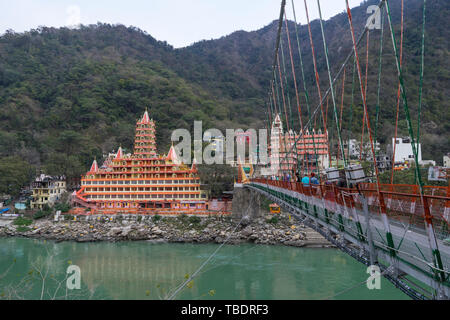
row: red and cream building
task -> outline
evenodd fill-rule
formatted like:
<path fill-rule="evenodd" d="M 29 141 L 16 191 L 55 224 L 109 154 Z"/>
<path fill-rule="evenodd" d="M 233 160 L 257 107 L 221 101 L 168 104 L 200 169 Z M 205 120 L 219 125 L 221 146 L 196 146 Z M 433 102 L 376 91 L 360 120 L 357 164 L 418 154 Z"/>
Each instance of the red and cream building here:
<path fill-rule="evenodd" d="M 207 209 L 207 193 L 200 189 L 200 181 L 195 164 L 188 166 L 179 161 L 173 145 L 166 156 L 157 155 L 155 132 L 155 123 L 146 110 L 143 117 L 137 121 L 133 154 L 124 154 L 122 148 L 118 149 L 117 153 L 108 158 L 100 169 L 95 159 L 90 169 L 81 179 L 81 188 L 75 193 L 74 202 L 84 207 L 107 212 L 117 212 L 128 211 L 140 213 L 152 212 L 157 209 L 166 209 L 170 211 L 201 210 Z"/>
<path fill-rule="evenodd" d="M 307 171 L 311 172 L 317 170 L 322 171 L 329 167 L 328 138 L 328 133 L 320 130 L 316 131 L 313 129 L 312 133 L 307 130 L 301 135 L 291 130 L 288 132 L 284 132 L 282 122 L 280 116 L 276 113 L 271 129 L 270 146 L 271 160 L 278 164 L 279 169 L 276 175 L 281 176 L 288 174 L 292 176 L 294 171 L 298 170 L 302 173 Z M 296 148 L 293 147 L 296 142 Z M 276 152 L 277 156 L 273 156 Z"/>

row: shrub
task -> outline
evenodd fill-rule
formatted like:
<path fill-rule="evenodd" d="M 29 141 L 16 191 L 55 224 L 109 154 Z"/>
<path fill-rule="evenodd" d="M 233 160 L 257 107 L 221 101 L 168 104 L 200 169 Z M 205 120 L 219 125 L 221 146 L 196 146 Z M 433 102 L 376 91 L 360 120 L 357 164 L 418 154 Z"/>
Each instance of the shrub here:
<path fill-rule="evenodd" d="M 19 217 L 14 220 L 13 224 L 19 226 L 27 226 L 31 224 L 32 224 L 32 220 L 30 219 L 25 218 L 21 217 Z"/>
<path fill-rule="evenodd" d="M 277 216 L 274 216 L 270 219 L 266 220 L 267 223 L 271 223 L 274 224 L 278 223 L 279 219 Z"/>
<path fill-rule="evenodd" d="M 51 209 L 47 204 L 45 204 L 42 209 L 35 213 L 33 216 L 34 219 L 38 219 L 49 216 L 49 215 L 53 213 L 52 207 Z"/>
<path fill-rule="evenodd" d="M 26 232 L 30 230 L 30 228 L 26 226 L 20 226 L 16 228 L 16 231 L 21 232 Z"/>
<path fill-rule="evenodd" d="M 202 219 L 196 216 L 192 216 L 190 217 L 189 218 L 189 222 L 193 224 L 198 224 L 201 220 Z"/>
<path fill-rule="evenodd" d="M 157 214 L 153 217 L 153 221 L 155 221 L 155 222 L 161 219 L 161 216 Z"/>
<path fill-rule="evenodd" d="M 38 210 L 40 211 L 37 212 L 33 215 L 33 219 L 38 220 L 36 219 L 41 219 L 41 218 L 49 216 L 51 213 L 51 211 Z"/>
<path fill-rule="evenodd" d="M 58 211 L 59 210 L 63 213 L 68 212 L 70 210 L 71 206 L 67 203 L 60 203 L 56 204 L 54 208 Z"/>

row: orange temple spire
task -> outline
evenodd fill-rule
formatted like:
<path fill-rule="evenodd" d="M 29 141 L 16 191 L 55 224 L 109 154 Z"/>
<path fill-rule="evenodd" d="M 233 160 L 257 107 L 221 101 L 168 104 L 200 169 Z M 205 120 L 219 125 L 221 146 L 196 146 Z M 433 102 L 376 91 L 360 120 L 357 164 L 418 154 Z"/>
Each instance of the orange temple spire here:
<path fill-rule="evenodd" d="M 96 160 L 94 160 L 89 171 L 90 172 L 97 172 L 98 170 L 98 165 Z"/>
<path fill-rule="evenodd" d="M 115 159 L 121 159 L 123 156 L 123 152 L 121 146 L 120 146 L 116 154 Z"/>

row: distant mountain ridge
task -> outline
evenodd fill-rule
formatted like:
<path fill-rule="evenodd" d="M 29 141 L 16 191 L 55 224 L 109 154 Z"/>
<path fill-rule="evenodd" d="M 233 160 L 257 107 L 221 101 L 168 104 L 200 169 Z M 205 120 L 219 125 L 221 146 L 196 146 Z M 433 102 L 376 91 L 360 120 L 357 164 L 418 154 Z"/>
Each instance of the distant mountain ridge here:
<path fill-rule="evenodd" d="M 194 120 L 203 120 L 203 128 L 262 127 L 267 119 L 265 101 L 271 72 L 276 34 L 277 20 L 254 32 L 238 31 L 219 39 L 199 42 L 185 48 L 176 49 L 136 28 L 105 24 L 82 26 L 78 29 L 44 27 L 24 33 L 8 32 L 0 38 L 0 158 L 15 155 L 34 166 L 41 167 L 51 174 L 61 173 L 74 177 L 86 171 L 93 158 L 98 158 L 121 145 L 125 148 L 131 148 L 136 118 L 148 107 L 151 116 L 156 120 L 158 145 L 161 152 L 168 151 L 171 130 L 178 128 L 191 128 Z M 428 1 L 424 97 L 422 120 L 423 157 L 441 161 L 442 153 L 450 151 L 449 60 L 449 31 L 445 27 L 450 11 L 449 1 Z M 407 90 L 414 122 L 417 116 L 422 0 L 406 0 L 405 17 L 404 61 Z M 397 79 L 388 29 L 385 28 L 385 38 L 380 127 L 379 132 L 381 142 L 387 142 L 393 133 L 395 112 Z M 335 73 L 352 46 L 346 13 L 342 12 L 324 23 L 332 68 Z M 375 119 L 376 83 L 380 31 L 372 31 L 370 37 L 368 102 L 371 118 Z M 314 108 L 318 102 L 313 73 L 310 47 L 306 26 L 298 25 L 309 91 Z M 323 92 L 328 86 L 319 22 L 315 20 L 311 23 Z M 355 29 L 359 34 L 367 20 L 366 7 L 379 2 L 374 0 L 365 2 L 352 10 Z M 358 88 L 355 92 L 354 122 L 344 129 L 351 129 L 356 136 L 361 133 L 362 106 Z M 346 85 L 344 125 L 349 121 L 348 107 L 351 99 L 351 68 L 348 68 Z M 399 36 L 400 0 L 390 0 L 395 30 Z M 297 50 L 294 43 L 294 58 L 297 74 L 300 75 Z M 399 127 L 400 134 L 407 134 L 406 123 L 402 120 Z M 291 41 L 295 39 L 294 24 L 290 21 Z M 291 102 L 295 100 L 293 82 L 290 81 Z M 296 129 L 298 125 L 295 105 L 293 111 Z M 361 57 L 365 56 L 365 49 L 363 45 L 360 49 Z M 403 110 L 399 118 L 404 119 Z"/>

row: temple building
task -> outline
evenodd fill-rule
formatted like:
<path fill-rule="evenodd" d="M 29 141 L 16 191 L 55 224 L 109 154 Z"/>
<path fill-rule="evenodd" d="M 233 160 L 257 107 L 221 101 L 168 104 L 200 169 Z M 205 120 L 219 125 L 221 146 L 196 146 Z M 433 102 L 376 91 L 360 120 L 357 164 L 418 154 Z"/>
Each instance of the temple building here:
<path fill-rule="evenodd" d="M 270 144 L 269 148 L 271 161 L 278 162 L 279 168 L 277 176 L 282 176 L 286 174 L 292 175 L 294 171 L 298 171 L 302 173 L 307 171 L 309 172 L 317 170 L 321 171 L 329 167 L 328 131 L 323 133 L 321 130 L 309 132 L 307 129 L 303 134 L 299 134 L 291 130 L 288 132 L 284 132 L 282 122 L 279 114 L 276 114 L 271 127 Z M 272 156 L 278 152 L 278 156 Z M 293 147 L 296 142 L 296 148 Z"/>
<path fill-rule="evenodd" d="M 155 134 L 155 123 L 146 110 L 143 117 L 137 121 L 134 148 L 134 152 L 130 154 L 125 154 L 120 146 L 115 155 L 108 156 L 100 168 L 95 159 L 90 169 L 81 179 L 81 189 L 74 193 L 73 202 L 79 206 L 89 208 L 106 213 L 128 212 L 139 213 L 148 213 L 160 209 L 170 211 L 201 210 L 207 209 L 207 192 L 200 189 L 200 180 L 195 163 L 190 166 L 183 164 L 179 159 L 172 144 L 167 155 L 162 156 L 157 153 Z"/>

